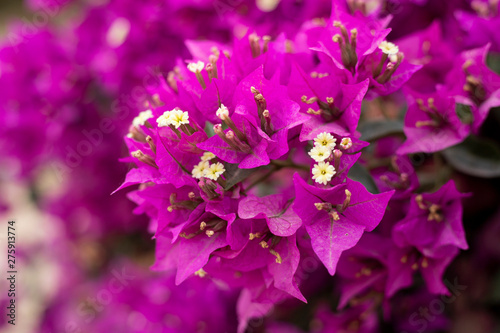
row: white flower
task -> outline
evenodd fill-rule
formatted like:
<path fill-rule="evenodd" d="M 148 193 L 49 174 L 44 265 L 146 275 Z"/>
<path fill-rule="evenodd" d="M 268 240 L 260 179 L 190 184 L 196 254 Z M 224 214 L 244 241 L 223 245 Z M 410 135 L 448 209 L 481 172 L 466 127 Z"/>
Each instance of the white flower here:
<path fill-rule="evenodd" d="M 205 66 L 204 62 L 200 61 L 196 62 L 190 63 L 187 65 L 187 69 L 192 72 L 194 73 L 201 72 Z"/>
<path fill-rule="evenodd" d="M 158 117 L 156 121 L 158 125 L 158 127 L 163 127 L 168 126 L 172 124 L 170 117 L 170 112 L 172 111 L 166 111 L 159 117 Z"/>
<path fill-rule="evenodd" d="M 153 117 L 152 111 L 150 110 L 145 110 L 147 111 L 140 112 L 138 116 L 137 116 L 133 119 L 132 123 L 134 127 L 139 127 L 140 125 L 144 125 L 147 120 Z"/>
<path fill-rule="evenodd" d="M 335 148 L 336 140 L 331 134 L 326 132 L 321 132 L 314 140 L 314 145 L 317 146 L 324 146 L 331 150 Z"/>
<path fill-rule="evenodd" d="M 210 167 L 209 162 L 207 161 L 201 161 L 193 168 L 192 173 L 193 177 L 199 179 L 202 177 L 204 177 L 206 172 Z"/>
<path fill-rule="evenodd" d="M 219 162 L 210 165 L 209 169 L 205 171 L 205 177 L 215 181 L 219 178 L 219 176 L 225 172 L 225 169 L 223 164 Z"/>
<path fill-rule="evenodd" d="M 344 150 L 346 150 L 352 147 L 352 140 L 348 137 L 346 137 L 342 139 L 340 143 L 340 147 Z"/>
<path fill-rule="evenodd" d="M 257 8 L 263 12 L 270 12 L 276 9 L 279 4 L 281 0 L 257 0 L 256 3 Z"/>
<path fill-rule="evenodd" d="M 209 161 L 216 157 L 213 153 L 209 152 L 204 152 L 203 156 L 201 157 L 201 161 Z"/>
<path fill-rule="evenodd" d="M 330 181 L 335 174 L 336 172 L 334 166 L 330 165 L 328 162 L 320 162 L 317 164 L 315 164 L 312 170 L 313 177 L 311 178 L 314 180 L 318 183 L 325 185 Z"/>
<path fill-rule="evenodd" d="M 181 110 L 172 110 L 169 117 L 171 124 L 175 126 L 175 128 L 179 128 L 182 124 L 189 124 L 189 117 L 188 113 Z"/>
<path fill-rule="evenodd" d="M 223 119 L 228 117 L 229 115 L 229 111 L 222 103 L 221 105 L 217 111 L 216 112 L 217 117 L 223 120 Z"/>
<path fill-rule="evenodd" d="M 383 41 L 379 44 L 378 48 L 382 50 L 382 52 L 388 55 L 395 55 L 399 52 L 399 48 L 393 43 L 385 41 Z"/>
<path fill-rule="evenodd" d="M 318 145 L 318 146 L 313 147 L 308 154 L 309 154 L 311 158 L 318 162 L 324 161 L 326 159 L 331 155 L 331 149 L 326 146 L 322 146 Z"/>
<path fill-rule="evenodd" d="M 188 112 L 185 112 L 181 110 L 175 109 L 173 110 L 164 112 L 161 116 L 157 118 L 158 127 L 163 127 L 171 125 L 175 125 L 175 128 L 179 128 L 182 124 L 189 124 L 189 117 Z"/>
<path fill-rule="evenodd" d="M 116 18 L 112 23 L 107 32 L 106 37 L 107 44 L 115 48 L 123 44 L 129 34 L 131 25 L 128 19 L 122 18 Z"/>

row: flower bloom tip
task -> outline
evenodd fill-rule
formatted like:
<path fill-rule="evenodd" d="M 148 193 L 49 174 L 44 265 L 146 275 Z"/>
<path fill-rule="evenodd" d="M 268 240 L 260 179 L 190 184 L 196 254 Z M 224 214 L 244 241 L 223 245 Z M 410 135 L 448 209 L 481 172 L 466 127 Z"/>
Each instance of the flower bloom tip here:
<path fill-rule="evenodd" d="M 344 150 L 346 150 L 352 147 L 352 140 L 348 137 L 346 137 L 342 139 L 340 143 L 340 147 Z"/>
<path fill-rule="evenodd" d="M 385 54 L 390 55 L 388 56 L 396 55 L 399 51 L 399 47 L 393 43 L 391 42 L 383 41 L 379 44 L 378 48 Z"/>
<path fill-rule="evenodd" d="M 314 140 L 314 145 L 317 146 L 324 146 L 328 148 L 328 149 L 332 149 L 335 148 L 336 142 L 336 138 L 334 138 L 331 134 L 326 132 L 321 132 L 323 133 L 318 134 L 316 138 Z"/>
<path fill-rule="evenodd" d="M 177 110 L 173 109 L 175 110 L 163 112 L 165 113 L 156 119 L 158 126 L 159 127 L 163 127 L 171 125 L 175 126 L 175 128 L 179 128 L 181 125 L 185 124 L 189 124 L 189 113 L 181 110 Z"/>
<path fill-rule="evenodd" d="M 188 70 L 194 73 L 201 72 L 205 66 L 204 62 L 200 61 L 196 62 L 193 62 L 188 64 L 187 67 Z"/>
<path fill-rule="evenodd" d="M 327 162 L 320 162 L 317 164 L 315 164 L 312 170 L 313 177 L 311 178 L 314 180 L 318 183 L 325 185 L 330 181 L 335 174 L 336 172 L 334 166 Z"/>
<path fill-rule="evenodd" d="M 331 149 L 326 146 L 320 145 L 322 146 L 315 146 L 308 152 L 309 156 L 317 162 L 321 162 L 328 158 L 331 154 Z"/>
<path fill-rule="evenodd" d="M 151 110 L 146 110 L 141 112 L 140 112 L 138 116 L 137 116 L 133 119 L 132 123 L 134 127 L 139 127 L 140 125 L 144 125 L 147 120 L 154 117 Z"/>

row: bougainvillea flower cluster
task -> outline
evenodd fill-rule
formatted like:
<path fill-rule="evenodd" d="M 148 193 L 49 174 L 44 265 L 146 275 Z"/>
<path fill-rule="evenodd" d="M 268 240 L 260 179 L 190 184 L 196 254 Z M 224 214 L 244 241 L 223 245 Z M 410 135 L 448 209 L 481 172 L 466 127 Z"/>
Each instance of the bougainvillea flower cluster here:
<path fill-rule="evenodd" d="M 351 298 L 375 289 L 389 297 L 412 284 L 414 272 L 421 272 L 430 292 L 447 294 L 447 290 L 441 281 L 444 270 L 460 249 L 467 249 L 462 223 L 461 195 L 451 180 L 434 194 L 418 193 L 413 169 L 403 155 L 392 166 L 395 177 L 387 171 L 378 174 L 383 192 L 373 194 L 362 184 L 348 177 L 368 143 L 361 140 L 357 130 L 362 101 L 388 95 L 400 89 L 423 65 L 410 62 L 395 43 L 387 41 L 387 21 L 360 17 L 334 5 L 331 19 L 304 25 L 297 35 L 308 38 L 287 41 L 287 48 L 279 48 L 280 40 L 250 32 L 230 45 L 191 42 L 192 59 L 181 60 L 160 87 L 153 87 L 145 109 L 135 118 L 125 139 L 131 155 L 124 161 L 136 163 L 121 187 L 142 184 L 130 196 L 151 219 L 151 229 L 156 240 L 156 270 L 175 270 L 177 285 L 194 276 L 207 277 L 243 289 L 239 303 L 240 331 L 254 314 L 257 303 L 268 308 L 292 296 L 306 303 L 297 271 L 306 247 L 310 248 L 330 275 L 335 275 L 341 259 L 341 276 L 344 281 L 342 307 Z M 488 80 L 488 69 L 480 70 L 484 59 L 469 52 L 459 80 L 450 78 L 460 74 L 449 71 L 435 93 L 419 93 L 404 89 L 409 105 L 405 123 L 406 142 L 397 149 L 398 154 L 438 151 L 463 141 L 485 118 L 476 116 L 482 102 L 490 95 L 483 85 L 496 89 Z M 456 114 L 454 104 L 459 102 L 470 107 L 475 120 L 467 123 Z M 393 224 L 388 234 L 372 233 L 383 219 L 387 209 L 394 210 L 387 218 Z"/>

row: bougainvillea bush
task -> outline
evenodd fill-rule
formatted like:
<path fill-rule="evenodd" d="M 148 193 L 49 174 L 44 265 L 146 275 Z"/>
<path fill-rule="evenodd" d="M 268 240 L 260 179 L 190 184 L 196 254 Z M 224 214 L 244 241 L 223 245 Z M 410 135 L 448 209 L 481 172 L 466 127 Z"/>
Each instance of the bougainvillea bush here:
<path fill-rule="evenodd" d="M 6 158 L 5 167 L 32 190 L 41 209 L 61 219 L 74 262 L 76 290 L 62 289 L 46 302 L 40 330 L 44 332 L 89 331 L 156 332 L 488 332 L 499 325 L 494 315 L 499 303 L 498 265 L 500 146 L 499 10 L 497 1 L 338 0 L 326 1 L 258 0 L 221 1 L 117 0 L 99 3 L 76 1 L 57 2 L 57 11 L 71 17 L 67 22 L 46 26 L 29 35 L 18 22 L 10 29 L 20 39 L 0 49 L 3 130 L 0 139 Z M 49 193 L 44 185 L 53 171 L 59 181 Z M 31 10 L 47 11 L 48 2 L 30 1 Z"/>

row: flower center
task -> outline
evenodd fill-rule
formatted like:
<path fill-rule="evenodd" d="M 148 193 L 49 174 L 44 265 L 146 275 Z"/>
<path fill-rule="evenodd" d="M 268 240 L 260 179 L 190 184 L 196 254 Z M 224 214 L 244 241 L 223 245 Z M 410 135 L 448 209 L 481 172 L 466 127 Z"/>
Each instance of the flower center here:
<path fill-rule="evenodd" d="M 378 48 L 382 51 L 382 55 L 378 65 L 373 69 L 372 74 L 375 79 L 381 84 L 388 82 L 401 63 L 403 59 L 403 54 L 399 50 L 398 46 L 390 42 L 384 41 L 379 44 Z M 383 70 L 385 65 L 385 70 Z"/>
<path fill-rule="evenodd" d="M 189 200 L 184 200 L 178 201 L 177 199 L 177 195 L 176 193 L 172 193 L 169 198 L 170 204 L 171 205 L 167 208 L 168 212 L 174 212 L 172 211 L 177 210 L 184 209 L 193 210 L 199 205 L 201 198 L 197 198 L 194 194 L 195 193 L 191 192 L 189 198 Z"/>
<path fill-rule="evenodd" d="M 206 222 L 204 221 L 200 222 L 199 227 L 195 230 L 191 227 L 189 228 L 192 232 L 189 233 L 185 232 L 180 233 L 179 236 L 186 239 L 190 239 L 195 237 L 203 233 L 208 237 L 212 237 L 214 235 L 218 232 L 225 231 L 227 226 L 227 221 L 216 217 Z"/>
<path fill-rule="evenodd" d="M 281 237 L 271 234 L 267 228 L 264 232 L 250 233 L 249 236 L 249 240 L 260 240 L 259 245 L 264 249 L 269 249 L 269 252 L 276 257 L 275 262 L 281 265 L 282 261 L 282 256 L 274 249 L 281 240 L 283 238 Z"/>
<path fill-rule="evenodd" d="M 427 210 L 429 213 L 427 219 L 429 221 L 433 221 L 440 222 L 444 219 L 443 212 L 440 205 L 428 202 L 424 202 L 422 195 L 417 195 L 415 199 L 419 208 L 423 210 Z"/>
<path fill-rule="evenodd" d="M 249 35 L 249 42 L 253 58 L 257 58 L 259 56 L 263 53 L 266 53 L 268 50 L 269 42 L 271 41 L 271 37 L 266 35 L 262 37 L 263 43 L 262 47 L 261 48 L 260 42 L 260 38 L 257 34 L 253 33 Z"/>
<path fill-rule="evenodd" d="M 418 251 L 415 249 L 411 249 L 408 253 L 401 257 L 400 262 L 403 264 L 407 264 L 411 265 L 411 269 L 415 271 L 417 271 L 420 267 L 426 269 L 429 265 L 429 263 L 427 258 Z"/>
<path fill-rule="evenodd" d="M 352 29 L 349 34 L 345 26 L 339 21 L 334 21 L 334 27 L 340 28 L 340 33 L 333 36 L 332 40 L 336 43 L 338 43 L 341 51 L 341 58 L 342 62 L 345 67 L 353 72 L 355 71 L 355 67 L 357 63 L 358 59 L 356 52 L 357 38 L 357 29 Z"/>
<path fill-rule="evenodd" d="M 345 191 L 346 198 L 345 198 L 343 203 L 335 205 L 335 206 L 330 203 L 326 202 L 316 203 L 314 204 L 317 210 L 322 210 L 326 211 L 329 215 L 331 220 L 336 221 L 340 220 L 339 212 L 341 214 L 349 207 L 351 198 L 351 193 L 347 188 Z"/>
<path fill-rule="evenodd" d="M 463 70 L 466 75 L 466 82 L 463 87 L 463 90 L 468 93 L 471 99 L 478 105 L 485 101 L 486 97 L 486 91 L 484 86 L 481 80 L 470 73 L 469 69 L 473 62 L 472 60 L 467 60 L 462 67 Z"/>
<path fill-rule="evenodd" d="M 427 114 L 431 119 L 426 121 L 417 121 L 415 125 L 418 128 L 426 126 L 433 127 L 437 128 L 442 126 L 445 121 L 444 117 L 437 109 L 434 104 L 434 98 L 428 98 L 427 103 L 427 107 L 424 103 L 422 99 L 416 99 L 417 104 L 419 109 Z"/>
<path fill-rule="evenodd" d="M 320 100 L 316 96 L 309 98 L 305 95 L 301 96 L 301 101 L 305 103 L 310 105 L 316 103 L 320 109 L 314 110 L 313 108 L 309 108 L 307 112 L 308 114 L 317 115 L 321 115 L 325 121 L 329 122 L 335 119 L 337 119 L 341 116 L 342 112 L 336 105 L 335 107 L 334 101 L 335 101 L 333 97 L 327 97 L 325 102 Z"/>

